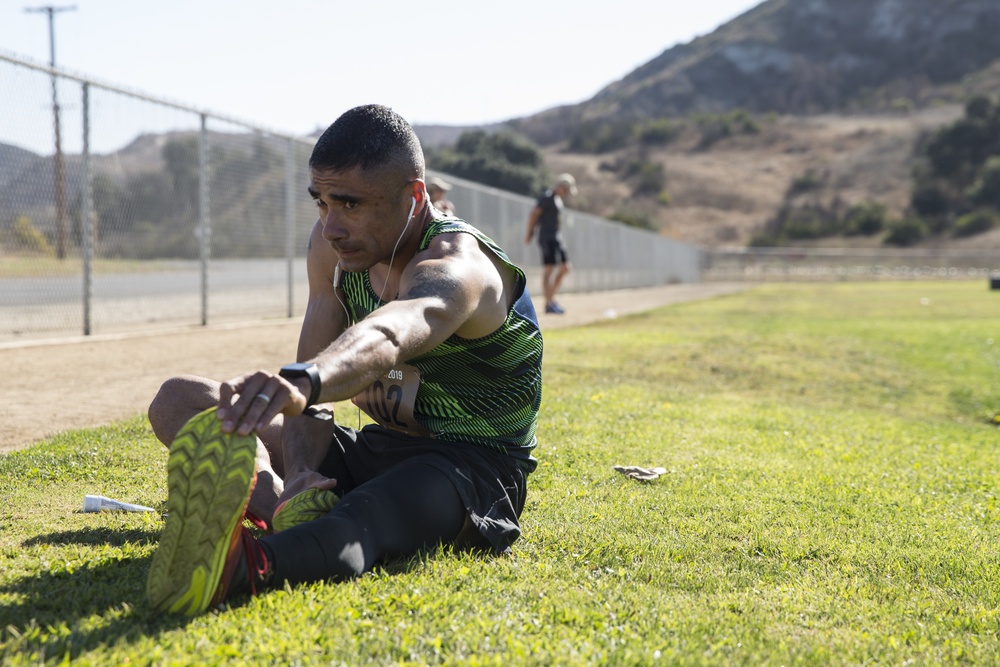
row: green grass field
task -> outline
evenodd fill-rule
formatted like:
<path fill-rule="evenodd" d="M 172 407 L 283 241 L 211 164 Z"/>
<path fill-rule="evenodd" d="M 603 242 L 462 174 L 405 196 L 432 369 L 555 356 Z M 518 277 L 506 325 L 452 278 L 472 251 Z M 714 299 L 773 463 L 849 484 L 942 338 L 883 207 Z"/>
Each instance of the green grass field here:
<path fill-rule="evenodd" d="M 546 334 L 544 399 L 539 432 L 539 470 L 531 477 L 522 535 L 512 558 L 484 558 L 444 551 L 391 563 L 356 581 L 279 590 L 191 620 L 159 616 L 144 601 L 145 575 L 163 522 L 149 515 L 79 513 L 86 492 L 154 506 L 165 503 L 165 454 L 144 419 L 73 433 L 0 458 L 0 664 L 175 664 L 713 665 L 1000 664 L 1000 430 L 1000 295 L 978 283 L 769 284 L 741 294 Z M 611 470 L 616 463 L 664 467 L 670 472 L 652 483 L 635 482 Z"/>

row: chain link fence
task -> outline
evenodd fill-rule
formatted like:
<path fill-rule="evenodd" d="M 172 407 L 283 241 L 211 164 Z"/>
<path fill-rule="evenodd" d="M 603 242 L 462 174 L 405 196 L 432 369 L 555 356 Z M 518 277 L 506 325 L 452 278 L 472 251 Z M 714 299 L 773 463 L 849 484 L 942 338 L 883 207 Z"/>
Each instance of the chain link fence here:
<path fill-rule="evenodd" d="M 308 291 L 303 257 L 316 212 L 306 192 L 308 159 L 313 142 L 26 60 L 0 52 L 0 315 L 0 342 L 68 335 L 123 332 L 244 320 L 296 317 L 304 313 Z M 575 270 L 564 285 L 567 291 L 598 290 L 699 281 L 700 249 L 577 212 L 568 212 L 567 240 Z M 534 200 L 437 173 L 456 185 L 449 194 L 460 215 L 494 238 L 528 273 L 531 293 L 541 292 L 538 247 L 524 245 L 525 225 Z"/>
<path fill-rule="evenodd" d="M 150 326 L 179 326 L 292 315 L 304 309 L 306 279 L 298 261 L 315 217 L 304 188 L 309 145 L 298 139 L 10 57 L 0 56 L 0 90 L 6 91 L 0 117 L 0 337 L 12 338 L 128 331 Z"/>
<path fill-rule="evenodd" d="M 974 249 L 822 248 L 716 248 L 703 250 L 702 277 L 706 280 L 733 281 L 928 280 L 979 280 L 993 282 L 1000 279 L 1000 251 L 993 249 L 978 250 Z"/>
<path fill-rule="evenodd" d="M 0 274 L 0 342 L 81 334 L 129 332 L 159 328 L 302 316 L 306 305 L 305 246 L 316 215 L 305 189 L 311 141 L 112 85 L 0 52 Z M 565 236 L 574 269 L 563 286 L 566 291 L 594 291 L 701 281 L 955 279 L 1000 281 L 1000 253 L 988 250 L 839 249 L 821 248 L 701 248 L 567 209 Z M 541 293 L 540 253 L 537 245 L 524 243 L 525 224 L 535 200 L 431 171 L 454 184 L 449 194 L 458 214 L 495 239 L 528 274 L 531 294 Z"/>
<path fill-rule="evenodd" d="M 589 292 L 670 284 L 700 282 L 701 250 L 696 246 L 667 239 L 656 234 L 622 225 L 597 216 L 566 209 L 563 218 L 564 241 L 573 269 L 566 279 L 562 291 Z M 527 219 L 537 200 L 428 170 L 428 177 L 438 175 L 454 186 L 447 197 L 455 205 L 456 215 L 473 223 L 502 247 L 516 265 L 526 268 L 531 294 L 541 294 L 541 251 L 536 242 L 525 246 Z"/>

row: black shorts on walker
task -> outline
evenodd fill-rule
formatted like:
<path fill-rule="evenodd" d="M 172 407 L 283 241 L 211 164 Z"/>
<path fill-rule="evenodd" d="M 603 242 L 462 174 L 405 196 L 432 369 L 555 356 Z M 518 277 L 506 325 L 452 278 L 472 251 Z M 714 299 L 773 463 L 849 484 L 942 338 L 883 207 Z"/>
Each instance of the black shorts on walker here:
<path fill-rule="evenodd" d="M 539 241 L 542 251 L 542 261 L 543 265 L 554 265 L 568 263 L 568 255 L 565 248 L 559 239 L 548 239 Z"/>

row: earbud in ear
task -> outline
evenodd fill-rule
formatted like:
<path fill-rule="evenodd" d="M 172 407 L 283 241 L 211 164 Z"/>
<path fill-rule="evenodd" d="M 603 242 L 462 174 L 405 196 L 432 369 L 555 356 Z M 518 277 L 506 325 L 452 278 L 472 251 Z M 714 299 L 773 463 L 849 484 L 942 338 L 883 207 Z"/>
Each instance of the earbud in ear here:
<path fill-rule="evenodd" d="M 415 197 L 411 197 L 412 202 L 407 221 L 407 225 L 410 223 L 416 207 L 417 201 Z"/>

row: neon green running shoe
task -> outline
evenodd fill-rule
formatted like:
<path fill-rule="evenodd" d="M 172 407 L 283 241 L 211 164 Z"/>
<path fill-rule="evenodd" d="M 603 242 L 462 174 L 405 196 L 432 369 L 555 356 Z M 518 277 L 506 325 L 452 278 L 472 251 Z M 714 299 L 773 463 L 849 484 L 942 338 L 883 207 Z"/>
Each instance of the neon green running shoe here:
<path fill-rule="evenodd" d="M 327 514 L 339 502 L 339 497 L 332 491 L 324 489 L 310 488 L 292 497 L 279 505 L 273 514 L 271 525 L 275 533 L 285 530 L 303 523 L 321 518 Z"/>
<path fill-rule="evenodd" d="M 147 579 L 147 593 L 153 607 L 166 612 L 188 615 L 199 614 L 226 598 L 235 576 L 240 580 L 235 588 L 246 588 L 247 582 L 254 593 L 254 579 L 267 569 L 263 549 L 243 526 L 245 510 L 256 481 L 256 437 L 222 433 L 220 421 L 212 408 L 193 417 L 178 433 L 171 446 L 167 466 L 168 487 L 167 518 Z"/>

